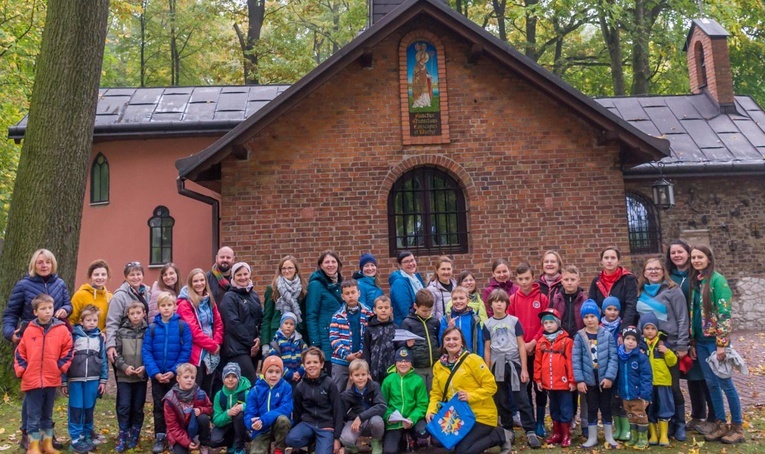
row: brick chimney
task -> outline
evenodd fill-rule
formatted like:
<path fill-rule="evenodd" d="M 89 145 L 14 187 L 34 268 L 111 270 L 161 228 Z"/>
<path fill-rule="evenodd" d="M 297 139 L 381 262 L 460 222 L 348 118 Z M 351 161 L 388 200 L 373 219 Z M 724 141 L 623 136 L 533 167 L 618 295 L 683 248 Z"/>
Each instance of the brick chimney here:
<path fill-rule="evenodd" d="M 706 92 L 718 103 L 721 112 L 735 111 L 735 104 L 727 38 L 729 34 L 720 24 L 711 19 L 695 19 L 692 23 L 684 48 L 686 52 L 689 71 L 691 93 L 698 94 Z"/>

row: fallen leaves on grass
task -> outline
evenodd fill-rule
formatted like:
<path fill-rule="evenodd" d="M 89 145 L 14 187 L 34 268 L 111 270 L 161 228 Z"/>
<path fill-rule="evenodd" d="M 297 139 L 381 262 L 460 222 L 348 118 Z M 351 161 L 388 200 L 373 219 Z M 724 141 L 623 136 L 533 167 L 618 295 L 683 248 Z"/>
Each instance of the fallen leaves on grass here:
<path fill-rule="evenodd" d="M 0 446 L 0 451 L 5 451 L 11 449 L 12 446 L 10 445 L 5 444 Z"/>

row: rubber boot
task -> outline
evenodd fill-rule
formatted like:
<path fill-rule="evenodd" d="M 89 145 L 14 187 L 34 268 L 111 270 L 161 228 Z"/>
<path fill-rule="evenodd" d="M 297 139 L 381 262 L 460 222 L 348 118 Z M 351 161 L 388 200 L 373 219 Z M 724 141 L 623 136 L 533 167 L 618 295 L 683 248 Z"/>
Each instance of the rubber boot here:
<path fill-rule="evenodd" d="M 583 448 L 592 448 L 598 445 L 597 429 L 597 424 L 592 425 L 592 424 L 587 427 L 588 436 L 587 441 L 580 446 Z"/>
<path fill-rule="evenodd" d="M 42 454 L 40 448 L 40 441 L 38 440 L 29 439 L 28 442 L 28 447 L 26 451 L 27 454 Z"/>
<path fill-rule="evenodd" d="M 134 427 L 131 427 L 127 433 L 127 449 L 133 449 L 137 447 L 139 443 L 140 433 L 140 427 Z"/>
<path fill-rule="evenodd" d="M 544 439 L 546 436 L 545 424 L 544 419 L 542 419 L 537 421 L 535 428 L 535 433 L 540 439 Z"/>
<path fill-rule="evenodd" d="M 565 448 L 571 446 L 571 435 L 570 435 L 572 424 L 570 423 L 563 423 L 563 421 L 560 425 L 561 435 L 562 435 L 561 440 L 561 447 Z"/>
<path fill-rule="evenodd" d="M 127 444 L 128 446 L 128 436 L 127 431 L 123 430 L 119 431 L 118 439 L 117 443 L 114 449 L 117 452 L 123 452 L 128 449 Z"/>
<path fill-rule="evenodd" d="M 607 443 L 611 449 L 617 449 L 619 445 L 618 444 L 613 435 L 613 428 L 612 424 L 604 423 L 603 427 L 604 433 L 604 437 Z"/>
<path fill-rule="evenodd" d="M 383 450 L 382 441 L 373 438 L 371 441 L 372 454 L 382 454 Z"/>
<path fill-rule="evenodd" d="M 655 423 L 649 423 L 648 428 L 648 441 L 649 445 L 657 445 L 658 443 L 658 437 L 657 424 Z"/>
<path fill-rule="evenodd" d="M 678 441 L 687 441 L 686 424 L 684 423 L 675 423 L 674 425 L 675 427 L 674 438 Z"/>
<path fill-rule="evenodd" d="M 560 443 L 562 437 L 561 428 L 560 430 L 561 423 L 557 421 L 553 421 L 553 427 L 551 436 L 546 439 L 545 442 L 546 444 L 551 445 Z"/>
<path fill-rule="evenodd" d="M 56 439 L 54 431 L 55 431 L 55 423 L 53 423 L 53 427 L 51 430 L 52 447 L 56 450 L 60 450 L 64 449 L 64 445 Z"/>
<path fill-rule="evenodd" d="M 648 432 L 648 425 L 638 425 L 637 434 L 638 440 L 634 445 L 634 449 L 643 450 L 649 447 L 647 432 Z"/>
<path fill-rule="evenodd" d="M 632 447 L 636 444 L 638 436 L 638 425 L 636 424 L 630 424 L 630 428 L 629 435 L 628 439 L 625 442 L 625 446 Z"/>
<path fill-rule="evenodd" d="M 657 427 L 658 427 L 659 443 L 660 446 L 670 446 L 668 432 L 669 420 L 659 420 Z"/>
<path fill-rule="evenodd" d="M 41 441 L 40 446 L 40 451 L 44 454 L 60 454 L 60 451 L 53 447 L 53 438 L 49 436 L 44 436 Z"/>

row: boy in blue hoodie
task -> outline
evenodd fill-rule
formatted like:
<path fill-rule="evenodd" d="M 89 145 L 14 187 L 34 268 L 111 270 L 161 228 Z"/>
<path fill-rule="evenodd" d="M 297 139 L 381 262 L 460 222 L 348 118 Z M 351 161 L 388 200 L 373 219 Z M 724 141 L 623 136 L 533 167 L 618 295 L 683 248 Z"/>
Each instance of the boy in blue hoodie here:
<path fill-rule="evenodd" d="M 93 305 L 87 305 L 80 311 L 80 323 L 75 325 L 73 331 L 73 360 L 67 374 L 63 376 L 63 384 L 62 393 L 69 396 L 69 419 L 68 428 L 72 442 L 71 446 L 73 451 L 77 453 L 86 453 L 96 448 L 91 439 L 91 434 L 93 430 L 94 409 L 97 397 L 103 394 L 108 376 L 108 371 L 105 345 L 104 340 L 98 327 L 99 315 L 99 309 Z"/>
<path fill-rule="evenodd" d="M 244 411 L 247 394 L 251 387 L 249 379 L 241 375 L 241 368 L 237 362 L 229 362 L 222 369 L 223 387 L 216 395 L 213 401 L 213 429 L 211 435 L 210 446 L 214 448 L 219 447 L 227 447 L 229 452 L 236 454 L 244 454 L 246 441 L 248 437 L 244 421 Z"/>
<path fill-rule="evenodd" d="M 440 333 L 444 333 L 447 328 L 453 326 L 457 326 L 462 333 L 469 352 L 474 353 L 482 357 L 484 356 L 484 344 L 482 324 L 479 318 L 468 305 L 469 298 L 470 298 L 468 290 L 463 287 L 459 286 L 452 289 L 451 312 L 441 319 Z"/>
<path fill-rule="evenodd" d="M 646 410 L 651 401 L 652 395 L 652 370 L 647 356 L 638 347 L 640 333 L 636 327 L 630 326 L 622 331 L 623 344 L 618 347 L 619 369 L 617 392 L 622 401 L 623 407 L 627 414 L 630 425 L 630 440 L 625 444 L 636 449 L 644 449 L 648 447 L 647 433 L 648 429 L 648 419 Z"/>
<path fill-rule="evenodd" d="M 292 426 L 290 416 L 293 410 L 292 387 L 283 379 L 283 361 L 277 356 L 267 356 L 262 365 L 263 373 L 249 392 L 245 407 L 244 422 L 249 432 L 252 442 L 250 448 L 250 454 L 268 454 L 271 442 L 275 441 L 275 448 L 272 454 L 282 454 L 286 447 L 285 440 Z"/>
<path fill-rule="evenodd" d="M 166 444 L 166 426 L 164 414 L 163 398 L 174 386 L 177 366 L 188 362 L 191 354 L 192 342 L 191 333 L 187 324 L 175 313 L 176 307 L 176 298 L 168 292 L 162 292 L 159 296 L 157 302 L 159 312 L 147 329 L 142 347 L 142 357 L 147 375 L 151 378 L 152 388 L 155 442 L 152 450 L 152 454 L 159 454 L 164 451 Z"/>
<path fill-rule="evenodd" d="M 297 318 L 295 314 L 291 312 L 285 312 L 280 319 L 280 328 L 276 332 L 272 341 L 268 346 L 268 356 L 274 355 L 280 357 L 283 363 L 284 369 L 283 375 L 285 380 L 294 388 L 303 376 L 305 372 L 302 363 L 301 354 L 307 347 L 300 333 L 296 331 L 297 322 Z"/>

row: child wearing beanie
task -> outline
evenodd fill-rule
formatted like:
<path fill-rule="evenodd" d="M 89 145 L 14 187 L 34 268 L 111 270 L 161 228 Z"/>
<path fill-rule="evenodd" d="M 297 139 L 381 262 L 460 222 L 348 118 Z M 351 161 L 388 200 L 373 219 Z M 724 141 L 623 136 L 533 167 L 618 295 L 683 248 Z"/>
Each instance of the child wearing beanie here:
<path fill-rule="evenodd" d="M 572 357 L 573 341 L 560 326 L 560 316 L 556 309 L 548 308 L 538 314 L 544 331 L 536 346 L 534 373 L 534 381 L 538 390 L 547 390 L 550 398 L 550 414 L 553 421 L 553 428 L 552 435 L 544 441 L 548 444 L 555 444 L 560 443 L 562 447 L 570 447 L 570 425 L 573 418 L 573 404 L 572 391 L 576 390 L 572 366 Z"/>
<path fill-rule="evenodd" d="M 616 342 L 610 331 L 599 325 L 600 311 L 595 300 L 587 299 L 581 307 L 581 314 L 585 327 L 575 334 L 572 358 L 574 377 L 579 392 L 585 397 L 587 404 L 587 440 L 581 447 L 592 448 L 598 445 L 597 433 L 598 411 L 600 409 L 606 442 L 613 449 L 619 446 L 613 437 L 612 414 L 612 393 L 618 370 L 618 359 Z"/>
<path fill-rule="evenodd" d="M 359 263 L 359 270 L 353 273 L 352 278 L 356 280 L 358 284 L 359 294 L 359 301 L 366 307 L 372 308 L 376 299 L 384 294 L 377 281 L 377 261 L 374 255 L 370 253 L 365 253 L 361 255 Z"/>
<path fill-rule="evenodd" d="M 652 404 L 648 407 L 649 429 L 649 445 L 669 446 L 668 430 L 669 420 L 675 413 L 674 397 L 672 390 L 672 379 L 670 369 L 676 365 L 678 361 L 676 354 L 664 344 L 660 337 L 658 328 L 659 322 L 653 311 L 641 315 L 639 324 L 647 347 L 646 351 L 652 371 L 653 381 Z"/>
<path fill-rule="evenodd" d="M 283 374 L 284 378 L 293 388 L 298 383 L 305 373 L 302 363 L 301 354 L 307 348 L 306 344 L 301 335 L 296 329 L 297 323 L 297 318 L 295 314 L 291 312 L 285 312 L 282 316 L 280 322 L 280 327 L 275 334 L 273 339 L 268 346 L 266 357 L 275 356 L 280 357 L 283 363 Z"/>
<path fill-rule="evenodd" d="M 387 404 L 387 409 L 384 416 L 386 427 L 383 443 L 383 454 L 394 454 L 404 451 L 401 447 L 401 442 L 407 433 L 414 439 L 419 447 L 426 447 L 428 436 L 425 418 L 428 405 L 428 395 L 425 382 L 412 366 L 413 354 L 411 350 L 401 346 L 397 351 L 395 357 L 395 364 L 389 368 L 389 374 L 382 383 L 381 391 Z M 406 421 L 390 421 L 391 415 L 397 410 Z M 420 290 L 429 294 L 428 290 Z"/>
<path fill-rule="evenodd" d="M 623 344 L 618 347 L 619 367 L 620 372 L 617 381 L 617 391 L 629 420 L 630 428 L 630 438 L 625 445 L 639 449 L 645 449 L 648 445 L 647 435 L 648 429 L 648 420 L 646 409 L 652 398 L 652 372 L 648 357 L 638 349 L 640 334 L 637 328 L 630 326 L 622 331 Z"/>
<path fill-rule="evenodd" d="M 250 454 L 268 454 L 272 442 L 276 443 L 273 454 L 282 454 L 286 448 L 285 439 L 292 426 L 290 416 L 293 410 L 292 388 L 283 378 L 284 364 L 278 356 L 273 355 L 265 358 L 262 367 L 263 374 L 259 378 L 248 394 L 243 419 L 252 441 L 250 447 Z"/>
<path fill-rule="evenodd" d="M 247 377 L 242 377 L 240 365 L 234 362 L 229 362 L 223 368 L 222 375 L 224 387 L 215 395 L 213 402 L 213 427 L 210 445 L 215 448 L 226 447 L 235 454 L 244 454 L 247 435 L 244 420 L 244 404 L 251 385 Z"/>

